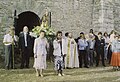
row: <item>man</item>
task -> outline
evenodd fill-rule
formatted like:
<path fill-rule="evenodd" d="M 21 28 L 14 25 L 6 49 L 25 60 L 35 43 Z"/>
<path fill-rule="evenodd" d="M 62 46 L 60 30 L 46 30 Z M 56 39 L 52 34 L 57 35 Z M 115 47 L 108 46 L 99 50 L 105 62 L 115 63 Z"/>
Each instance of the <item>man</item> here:
<path fill-rule="evenodd" d="M 80 35 L 80 39 L 78 39 L 79 53 L 79 65 L 80 63 L 79 67 L 82 68 L 83 62 L 84 60 L 84 67 L 89 68 L 88 65 L 88 59 L 87 50 L 86 52 L 88 44 L 85 38 L 85 36 L 83 32 L 81 32 Z"/>
<path fill-rule="evenodd" d="M 29 68 L 29 63 L 30 53 L 31 55 L 30 50 L 32 45 L 31 44 L 31 37 L 28 32 L 29 31 L 27 26 L 24 26 L 23 30 L 24 31 L 20 33 L 19 38 L 19 47 L 22 55 L 21 62 L 21 67 L 19 68 L 23 69 L 24 68 L 24 64 L 26 64 L 25 67 L 28 68 Z"/>
<path fill-rule="evenodd" d="M 100 59 L 101 56 L 102 59 L 102 64 L 105 68 L 104 55 L 104 51 L 105 41 L 102 36 L 102 33 L 100 31 L 98 34 L 98 40 L 96 40 L 96 51 L 97 55 L 96 60 L 96 67 L 98 67 Z"/>
<path fill-rule="evenodd" d="M 89 34 L 89 36 L 88 41 L 87 39 L 88 45 L 87 49 L 88 55 L 89 65 L 92 66 L 93 66 L 94 60 L 94 50 L 95 42 L 95 38 L 93 34 Z"/>
<path fill-rule="evenodd" d="M 58 76 L 63 76 L 64 75 L 63 72 L 63 56 L 67 54 L 64 53 L 64 39 L 62 37 L 62 32 L 60 31 L 58 31 L 56 35 L 56 39 L 53 41 L 54 53 L 53 51 L 54 58 L 55 62 L 54 60 L 55 65 L 55 69 L 58 73 Z"/>
<path fill-rule="evenodd" d="M 67 42 L 66 43 L 67 49 L 64 50 L 68 53 L 67 54 L 65 58 L 65 68 L 72 68 L 79 67 L 78 53 L 77 45 L 75 41 L 72 37 L 72 34 L 70 33 L 69 32 Z"/>
<path fill-rule="evenodd" d="M 9 31 L 4 37 L 3 42 L 5 46 L 5 68 L 7 69 L 11 68 L 12 70 L 13 66 L 13 54 L 14 52 L 12 50 L 12 44 L 14 44 L 14 41 L 18 41 L 17 40 L 14 34 L 14 29 L 9 29 Z M 14 37 L 14 38 L 13 39 L 13 37 Z"/>

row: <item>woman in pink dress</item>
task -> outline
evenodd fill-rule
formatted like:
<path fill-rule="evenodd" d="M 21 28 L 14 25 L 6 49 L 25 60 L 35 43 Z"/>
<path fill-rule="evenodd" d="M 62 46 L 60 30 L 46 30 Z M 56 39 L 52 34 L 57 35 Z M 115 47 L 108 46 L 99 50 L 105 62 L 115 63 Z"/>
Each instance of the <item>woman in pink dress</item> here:
<path fill-rule="evenodd" d="M 45 32 L 44 31 L 40 31 L 40 36 L 39 37 L 35 39 L 34 46 L 34 59 L 35 57 L 34 62 L 34 66 L 33 66 L 36 70 L 36 76 L 40 76 L 43 77 L 43 69 L 46 69 L 46 57 L 48 45 L 47 39 L 45 37 Z"/>

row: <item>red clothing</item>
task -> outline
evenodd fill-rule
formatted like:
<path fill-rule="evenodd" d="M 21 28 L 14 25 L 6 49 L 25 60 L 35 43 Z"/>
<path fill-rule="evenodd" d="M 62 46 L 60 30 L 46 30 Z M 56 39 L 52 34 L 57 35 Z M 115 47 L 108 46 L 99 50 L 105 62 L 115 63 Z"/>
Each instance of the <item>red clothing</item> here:
<path fill-rule="evenodd" d="M 120 66 L 120 52 L 114 52 L 112 53 L 111 64 L 113 66 Z"/>

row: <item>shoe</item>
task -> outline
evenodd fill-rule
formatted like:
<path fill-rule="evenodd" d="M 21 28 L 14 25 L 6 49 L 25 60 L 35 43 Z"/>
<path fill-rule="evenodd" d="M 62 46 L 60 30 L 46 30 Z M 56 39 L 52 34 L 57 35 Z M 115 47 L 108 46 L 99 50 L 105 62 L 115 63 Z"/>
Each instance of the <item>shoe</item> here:
<path fill-rule="evenodd" d="M 84 66 L 85 68 L 89 68 L 89 66 Z"/>
<path fill-rule="evenodd" d="M 64 72 L 63 74 L 62 72 L 62 76 L 65 76 Z"/>
<path fill-rule="evenodd" d="M 43 74 L 40 74 L 40 77 L 43 77 Z"/>
<path fill-rule="evenodd" d="M 62 76 L 59 72 L 58 76 Z"/>
<path fill-rule="evenodd" d="M 102 65 L 105 67 L 106 67 L 106 65 Z"/>

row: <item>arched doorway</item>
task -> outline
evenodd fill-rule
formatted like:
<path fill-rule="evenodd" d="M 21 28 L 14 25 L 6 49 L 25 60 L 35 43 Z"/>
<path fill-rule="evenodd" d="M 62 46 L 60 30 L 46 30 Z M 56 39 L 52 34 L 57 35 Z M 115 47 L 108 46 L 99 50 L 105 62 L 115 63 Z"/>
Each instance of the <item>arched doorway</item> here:
<path fill-rule="evenodd" d="M 28 26 L 29 30 L 31 30 L 35 27 L 33 26 L 37 26 L 40 25 L 40 19 L 38 15 L 33 12 L 29 11 L 24 11 L 26 12 L 23 12 L 18 15 L 18 20 L 17 18 L 15 30 L 16 35 L 20 35 L 19 34 L 23 29 L 24 26 Z"/>

